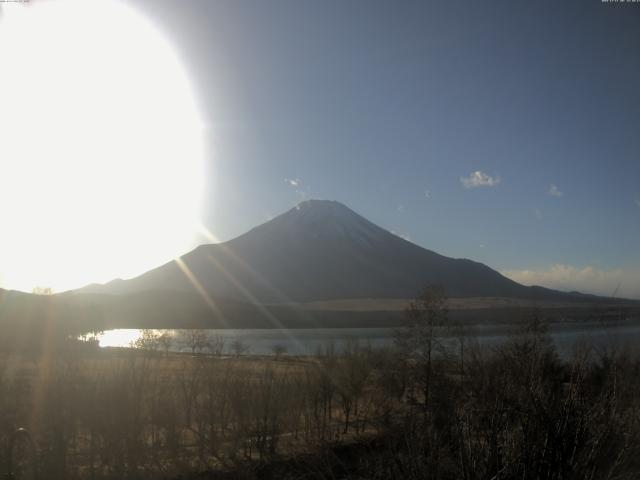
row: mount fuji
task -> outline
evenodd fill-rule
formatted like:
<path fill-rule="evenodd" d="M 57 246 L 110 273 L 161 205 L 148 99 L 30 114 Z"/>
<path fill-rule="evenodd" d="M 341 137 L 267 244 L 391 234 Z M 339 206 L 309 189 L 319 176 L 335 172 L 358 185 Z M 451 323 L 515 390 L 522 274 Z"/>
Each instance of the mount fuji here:
<path fill-rule="evenodd" d="M 468 259 L 449 258 L 405 240 L 378 226 L 336 201 L 310 200 L 301 203 L 283 214 L 225 243 L 203 245 L 177 259 L 129 280 L 116 280 L 103 285 L 91 285 L 75 292 L 84 293 L 130 294 L 154 291 L 195 292 L 206 295 L 256 304 L 284 304 L 351 299 L 411 299 L 425 285 L 440 285 L 449 297 L 498 297 L 515 299 L 565 301 L 583 301 L 594 297 L 575 293 L 566 293 L 539 287 L 529 287 L 518 284 L 485 265 Z"/>

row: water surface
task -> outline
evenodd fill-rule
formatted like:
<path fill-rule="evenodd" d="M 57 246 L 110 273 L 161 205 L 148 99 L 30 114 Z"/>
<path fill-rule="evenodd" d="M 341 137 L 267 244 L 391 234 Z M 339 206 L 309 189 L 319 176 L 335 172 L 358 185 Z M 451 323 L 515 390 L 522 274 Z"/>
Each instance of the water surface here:
<path fill-rule="evenodd" d="M 220 329 L 204 330 L 213 342 L 222 342 L 226 353 L 231 352 L 232 344 L 239 342 L 247 348 L 247 353 L 258 355 L 270 355 L 279 347 L 291 355 L 311 355 L 328 348 L 338 352 L 344 351 L 346 346 L 356 343 L 361 346 L 379 348 L 392 345 L 396 330 L 392 328 L 323 328 L 321 329 Z M 588 343 L 597 348 L 614 347 L 618 348 L 627 347 L 634 348 L 640 345 L 640 324 L 628 322 L 605 327 L 598 323 L 553 323 L 549 329 L 551 338 L 562 355 L 568 355 L 577 343 Z M 497 345 L 506 341 L 518 327 L 506 325 L 482 325 L 467 328 L 468 338 L 484 346 Z M 132 329 L 107 330 L 99 336 L 100 347 L 129 347 L 141 336 L 141 330 Z M 166 332 L 172 337 L 171 350 L 178 352 L 191 351 L 181 330 L 155 330 L 156 334 Z"/>

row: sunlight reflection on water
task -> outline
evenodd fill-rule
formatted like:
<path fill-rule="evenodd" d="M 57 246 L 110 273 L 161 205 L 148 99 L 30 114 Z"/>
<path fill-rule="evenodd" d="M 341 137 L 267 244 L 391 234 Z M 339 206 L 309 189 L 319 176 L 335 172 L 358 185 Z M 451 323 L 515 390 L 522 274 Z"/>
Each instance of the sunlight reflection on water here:
<path fill-rule="evenodd" d="M 288 354 L 299 355 L 315 354 L 319 349 L 333 348 L 337 352 L 343 351 L 346 346 L 355 342 L 364 347 L 378 348 L 392 345 L 395 329 L 391 328 L 328 328 L 324 329 L 246 329 L 206 330 L 210 338 L 218 337 L 222 340 L 224 353 L 230 353 L 232 342 L 239 340 L 248 348 L 248 353 L 261 355 L 272 354 L 276 346 L 284 347 Z M 628 323 L 604 328 L 597 324 L 575 324 L 551 324 L 549 333 L 561 356 L 568 356 L 577 343 L 586 343 L 598 348 L 609 346 L 628 347 L 640 347 L 640 326 L 636 323 Z M 483 346 L 495 346 L 509 339 L 513 326 L 486 325 L 470 327 L 468 341 L 476 341 Z M 105 331 L 98 338 L 100 347 L 129 347 L 141 336 L 143 331 L 139 329 L 117 329 Z M 167 331 L 172 338 L 170 350 L 177 352 L 187 352 L 191 351 L 181 330 L 153 330 L 157 335 Z"/>
<path fill-rule="evenodd" d="M 99 343 L 100 347 L 128 347 L 141 336 L 141 330 L 137 329 L 115 329 L 106 331 L 99 336 Z"/>

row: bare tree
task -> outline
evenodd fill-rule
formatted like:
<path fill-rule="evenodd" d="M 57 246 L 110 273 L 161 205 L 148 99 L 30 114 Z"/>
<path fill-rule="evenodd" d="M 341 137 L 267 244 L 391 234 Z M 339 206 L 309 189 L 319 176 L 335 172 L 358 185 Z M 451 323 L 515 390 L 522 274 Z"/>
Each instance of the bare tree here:
<path fill-rule="evenodd" d="M 158 341 L 159 345 L 162 349 L 164 352 L 167 356 L 171 348 L 173 342 L 173 338 L 169 332 L 165 331 L 163 333 L 158 336 Z"/>
<path fill-rule="evenodd" d="M 446 306 L 446 298 L 442 288 L 434 286 L 429 286 L 422 291 L 406 310 L 407 323 L 405 327 L 399 330 L 396 335 L 395 342 L 400 354 L 407 360 L 407 367 L 411 369 L 415 376 L 415 382 L 421 392 L 423 405 L 425 410 L 429 407 L 431 382 L 433 373 L 434 354 L 439 350 L 443 352 L 444 348 L 442 341 L 442 328 L 448 324 L 448 310 Z M 420 399 L 414 397 L 414 402 Z"/>
<path fill-rule="evenodd" d="M 242 355 L 246 354 L 249 350 L 249 346 L 244 343 L 240 338 L 237 338 L 232 341 L 230 346 L 233 353 L 236 357 L 240 357 Z"/>
<path fill-rule="evenodd" d="M 134 347 L 143 350 L 152 351 L 156 351 L 160 346 L 159 340 L 160 336 L 152 330 L 148 329 L 143 329 L 139 338 L 132 342 Z"/>
<path fill-rule="evenodd" d="M 187 345 L 191 350 L 192 354 L 200 353 L 209 346 L 209 339 L 206 331 L 199 329 L 190 329 L 188 330 L 183 330 L 182 333 L 184 338 Z"/>
<path fill-rule="evenodd" d="M 214 334 L 216 335 L 209 336 L 209 344 L 208 346 L 211 353 L 216 356 L 220 356 L 223 355 L 226 342 L 226 340 L 223 335 L 219 334 Z"/>
<path fill-rule="evenodd" d="M 32 293 L 38 295 L 53 295 L 54 293 L 53 289 L 50 287 L 37 286 L 32 289 Z"/>
<path fill-rule="evenodd" d="M 272 352 L 274 356 L 276 361 L 279 361 L 281 357 L 287 353 L 287 349 L 284 345 L 280 344 L 274 344 L 272 348 Z"/>

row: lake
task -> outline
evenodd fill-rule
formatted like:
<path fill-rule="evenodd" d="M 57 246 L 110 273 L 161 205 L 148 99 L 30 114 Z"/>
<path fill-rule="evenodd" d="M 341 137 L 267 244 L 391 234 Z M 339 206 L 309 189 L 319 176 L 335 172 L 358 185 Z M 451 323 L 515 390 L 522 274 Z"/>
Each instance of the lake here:
<path fill-rule="evenodd" d="M 223 339 L 226 353 L 230 351 L 231 343 L 239 339 L 248 349 L 248 353 L 258 355 L 271 355 L 276 346 L 283 347 L 289 355 L 313 355 L 320 349 L 332 348 L 337 352 L 343 351 L 346 345 L 355 342 L 362 346 L 377 348 L 392 345 L 394 336 L 395 328 L 325 328 L 321 329 L 237 329 L 205 330 L 210 337 Z M 576 343 L 589 343 L 596 347 L 601 348 L 610 346 L 636 348 L 640 343 L 640 324 L 632 322 L 623 322 L 605 327 L 598 323 L 584 322 L 551 324 L 549 329 L 551 337 L 561 355 L 568 356 Z M 497 345 L 505 341 L 517 327 L 508 325 L 480 325 L 467 328 L 469 337 L 476 340 L 481 345 L 488 346 Z M 133 329 L 107 330 L 98 337 L 101 347 L 128 347 L 141 336 L 141 330 Z M 158 333 L 167 332 L 172 336 L 172 351 L 190 351 L 183 334 L 180 330 L 154 330 Z"/>

